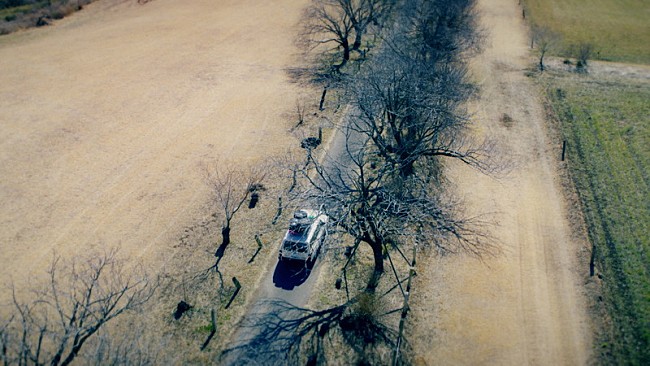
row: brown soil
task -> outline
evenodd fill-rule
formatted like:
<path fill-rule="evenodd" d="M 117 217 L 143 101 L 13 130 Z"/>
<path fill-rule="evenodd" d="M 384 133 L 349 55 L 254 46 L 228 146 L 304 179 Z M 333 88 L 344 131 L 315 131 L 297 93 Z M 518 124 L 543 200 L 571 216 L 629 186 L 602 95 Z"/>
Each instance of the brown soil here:
<path fill-rule="evenodd" d="M 542 102 L 532 81 L 524 75 L 534 62 L 528 54 L 526 29 L 521 18 L 521 10 L 514 0 L 479 0 L 481 23 L 489 33 L 485 50 L 473 60 L 471 71 L 481 88 L 479 98 L 471 107 L 476 121 L 476 135 L 495 138 L 508 154 L 516 167 L 508 177 L 501 179 L 487 177 L 463 167 L 454 165 L 449 168 L 451 178 L 473 213 L 490 213 L 487 218 L 499 221 L 492 234 L 502 249 L 502 253 L 494 258 L 485 258 L 483 262 L 462 257 L 428 258 L 429 264 L 421 263 L 414 289 L 411 336 L 418 364 L 572 365 L 586 364 L 591 361 L 591 326 L 588 320 L 584 290 L 580 283 L 581 275 L 588 270 L 588 264 L 579 262 L 578 255 L 587 245 L 583 235 L 572 231 L 558 173 L 561 142 L 550 140 Z M 507 114 L 509 123 L 502 122 Z"/>
<path fill-rule="evenodd" d="M 19 281 L 34 273 L 41 273 L 54 251 L 67 258 L 105 247 L 120 246 L 124 255 L 141 258 L 152 266 L 160 266 L 175 253 L 173 248 L 183 230 L 205 216 L 201 209 L 209 195 L 201 176 L 201 163 L 220 157 L 246 165 L 283 151 L 296 140 L 286 131 L 295 123 L 286 118 L 300 92 L 288 79 L 284 69 L 295 63 L 295 49 L 292 40 L 304 1 L 192 1 L 156 0 L 143 6 L 134 1 L 105 1 L 94 2 L 82 11 L 49 27 L 29 30 L 0 38 L 0 149 L 0 252 L 0 282 Z"/>

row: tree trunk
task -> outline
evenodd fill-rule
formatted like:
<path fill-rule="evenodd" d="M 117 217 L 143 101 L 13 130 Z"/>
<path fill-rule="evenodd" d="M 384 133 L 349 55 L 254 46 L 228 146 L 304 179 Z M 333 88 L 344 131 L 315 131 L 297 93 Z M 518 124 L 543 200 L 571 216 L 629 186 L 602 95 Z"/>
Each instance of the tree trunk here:
<path fill-rule="evenodd" d="M 349 44 L 347 40 L 345 40 L 340 44 L 343 48 L 343 56 L 342 60 L 340 64 L 335 67 L 338 69 L 340 69 L 346 65 L 350 58 L 350 48 Z"/>
<path fill-rule="evenodd" d="M 230 242 L 230 229 L 229 224 L 224 227 L 223 227 L 221 232 L 222 234 L 222 242 L 221 246 L 225 246 L 229 244 Z"/>
<path fill-rule="evenodd" d="M 414 174 L 414 163 L 415 162 L 412 161 L 408 162 L 402 162 L 399 167 L 400 171 L 400 176 L 403 178 L 407 178 Z"/>
<path fill-rule="evenodd" d="M 358 51 L 361 45 L 362 37 L 363 32 L 359 29 L 356 29 L 355 27 L 355 38 L 354 42 L 352 46 L 352 50 L 357 51 Z"/>
<path fill-rule="evenodd" d="M 369 292 L 374 292 L 378 284 L 380 278 L 384 271 L 384 260 L 382 246 L 378 243 L 369 243 L 373 251 L 374 265 L 374 270 L 368 282 L 366 290 Z"/>

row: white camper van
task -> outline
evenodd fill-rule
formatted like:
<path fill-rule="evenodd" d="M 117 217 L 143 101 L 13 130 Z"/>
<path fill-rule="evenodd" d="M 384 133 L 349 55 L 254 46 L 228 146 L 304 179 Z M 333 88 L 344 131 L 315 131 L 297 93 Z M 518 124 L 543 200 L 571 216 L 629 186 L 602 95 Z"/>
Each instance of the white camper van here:
<path fill-rule="evenodd" d="M 290 221 L 289 227 L 282 242 L 279 254 L 279 261 L 289 259 L 303 261 L 310 263 L 314 263 L 325 237 L 326 225 L 328 221 L 328 216 L 317 210 L 302 209 L 294 213 L 294 217 Z"/>

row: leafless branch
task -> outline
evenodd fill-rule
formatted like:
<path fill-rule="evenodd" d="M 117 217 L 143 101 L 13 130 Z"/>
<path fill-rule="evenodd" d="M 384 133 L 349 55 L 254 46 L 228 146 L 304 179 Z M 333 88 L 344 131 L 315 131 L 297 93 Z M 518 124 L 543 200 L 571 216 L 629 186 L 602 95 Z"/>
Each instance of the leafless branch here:
<path fill-rule="evenodd" d="M 17 315 L 2 329 L 3 337 L 3 359 L 22 364 L 34 364 L 67 365 L 77 358 L 86 342 L 108 323 L 125 313 L 139 308 L 151 298 L 158 284 L 139 267 L 126 267 L 122 261 L 118 259 L 116 250 L 110 250 L 83 261 L 75 260 L 63 262 L 58 256 L 54 257 L 48 271 L 48 284 L 42 288 L 32 292 L 32 298 L 24 299 L 13 291 L 13 304 Z"/>

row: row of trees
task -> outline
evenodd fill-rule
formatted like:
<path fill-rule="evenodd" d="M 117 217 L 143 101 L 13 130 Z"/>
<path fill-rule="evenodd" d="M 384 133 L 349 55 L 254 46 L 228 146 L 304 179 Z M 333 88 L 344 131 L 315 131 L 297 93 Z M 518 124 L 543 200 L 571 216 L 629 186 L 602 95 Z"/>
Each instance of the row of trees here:
<path fill-rule="evenodd" d="M 333 223 L 356 240 L 371 246 L 375 259 L 375 274 L 368 284 L 368 289 L 373 289 L 384 268 L 384 255 L 389 248 L 398 249 L 403 244 L 427 246 L 432 244 L 442 253 L 465 251 L 481 256 L 488 248 L 479 230 L 474 230 L 470 220 L 459 214 L 460 205 L 445 198 L 442 169 L 445 159 L 455 159 L 486 173 L 493 173 L 500 168 L 490 157 L 495 147 L 488 141 L 474 142 L 466 133 L 469 117 L 463 106 L 474 90 L 467 78 L 463 60 L 480 45 L 481 35 L 476 29 L 473 1 L 403 1 L 390 20 L 394 25 L 382 33 L 382 42 L 360 72 L 344 75 L 339 84 L 351 106 L 346 125 L 341 126 L 345 139 L 345 151 L 329 153 L 330 158 L 319 161 L 310 158 L 305 166 L 300 166 L 303 185 L 297 192 L 300 197 L 324 206 Z"/>
<path fill-rule="evenodd" d="M 367 245 L 372 251 L 374 266 L 363 292 L 353 295 L 345 304 L 319 311 L 296 308 L 285 303 L 273 303 L 276 311 L 262 314 L 249 320 L 254 326 L 265 325 L 260 333 L 239 347 L 257 354 L 267 352 L 270 359 L 288 357 L 292 362 L 325 363 L 328 355 L 327 344 L 335 347 L 340 357 L 343 348 L 353 351 L 347 361 L 361 363 L 386 363 L 384 348 L 394 346 L 396 331 L 381 320 L 372 310 L 381 295 L 376 292 L 388 264 L 395 278 L 395 288 L 402 288 L 393 257 L 407 260 L 405 255 L 413 246 L 432 248 L 442 254 L 465 252 L 479 257 L 497 250 L 488 241 L 480 219 L 466 217 L 459 202 L 449 197 L 443 172 L 446 161 L 455 160 L 488 174 L 497 172 L 501 167 L 492 157 L 495 147 L 490 141 L 476 141 L 467 134 L 470 117 L 463 106 L 475 90 L 467 78 L 464 60 L 480 47 L 482 36 L 475 23 L 474 0 L 405 0 L 395 4 L 389 1 L 315 0 L 305 13 L 301 41 L 334 66 L 329 70 L 328 81 L 336 80 L 336 86 L 349 105 L 344 121 L 337 132 L 342 143 L 334 143 L 323 159 L 315 159 L 309 150 L 305 161 L 286 164 L 290 176 L 297 177 L 287 194 L 290 199 L 323 208 L 329 217 L 332 231 L 340 233 L 342 242 L 355 243 L 349 254 L 351 259 L 358 255 L 360 245 Z M 358 68 L 347 67 L 352 50 L 372 50 L 356 61 L 364 64 Z M 353 14 L 370 14 L 357 30 Z"/>

